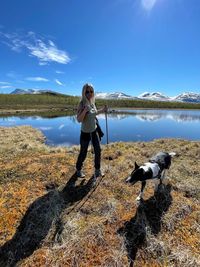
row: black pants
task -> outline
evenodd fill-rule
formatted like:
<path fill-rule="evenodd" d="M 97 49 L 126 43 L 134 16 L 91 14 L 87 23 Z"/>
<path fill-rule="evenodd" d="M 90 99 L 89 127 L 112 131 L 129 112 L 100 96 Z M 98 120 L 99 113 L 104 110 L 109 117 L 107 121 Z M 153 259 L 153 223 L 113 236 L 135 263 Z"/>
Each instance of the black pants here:
<path fill-rule="evenodd" d="M 101 153 L 100 140 L 97 131 L 95 130 L 94 132 L 90 133 L 85 133 L 81 131 L 80 140 L 80 152 L 77 160 L 76 167 L 77 170 L 81 170 L 83 163 L 87 155 L 88 148 L 89 144 L 89 143 L 91 140 L 94 148 L 95 157 L 94 160 L 94 165 L 95 169 L 100 169 Z"/>

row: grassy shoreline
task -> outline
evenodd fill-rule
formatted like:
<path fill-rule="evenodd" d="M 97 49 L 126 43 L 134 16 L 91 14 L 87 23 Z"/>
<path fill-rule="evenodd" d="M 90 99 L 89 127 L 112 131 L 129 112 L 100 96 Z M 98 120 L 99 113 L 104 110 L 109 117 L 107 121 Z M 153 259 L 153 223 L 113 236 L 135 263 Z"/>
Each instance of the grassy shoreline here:
<path fill-rule="evenodd" d="M 39 109 L 41 110 L 36 109 L 16 110 L 0 110 L 0 117 L 18 116 L 38 116 L 50 118 L 64 116 L 74 115 L 76 112 L 76 110 L 72 109 L 63 109 L 56 108 L 52 109 Z"/>
<path fill-rule="evenodd" d="M 16 264 L 21 267 L 30 266 L 128 266 L 131 257 L 135 267 L 170 266 L 187 267 L 199 266 L 200 261 L 199 252 L 199 234 L 200 212 L 199 204 L 200 190 L 199 186 L 200 172 L 199 160 L 200 156 L 200 142 L 177 139 L 160 139 L 149 142 L 120 142 L 102 146 L 102 166 L 107 174 L 84 205 L 79 209 L 80 204 L 84 202 L 92 190 L 93 154 L 89 151 L 84 167 L 87 179 L 77 179 L 74 175 L 76 161 L 79 151 L 79 146 L 67 148 L 61 147 L 49 147 L 44 144 L 45 138 L 41 132 L 29 126 L 20 126 L 11 128 L 0 127 L 0 255 L 0 265 Z M 171 168 L 167 174 L 167 178 L 164 185 L 154 194 L 153 183 L 149 182 L 145 191 L 143 202 L 138 206 L 135 200 L 140 188 L 140 184 L 130 187 L 124 184 L 124 179 L 133 168 L 135 160 L 139 164 L 146 162 L 155 152 L 162 151 L 173 151 L 178 154 L 173 160 Z"/>

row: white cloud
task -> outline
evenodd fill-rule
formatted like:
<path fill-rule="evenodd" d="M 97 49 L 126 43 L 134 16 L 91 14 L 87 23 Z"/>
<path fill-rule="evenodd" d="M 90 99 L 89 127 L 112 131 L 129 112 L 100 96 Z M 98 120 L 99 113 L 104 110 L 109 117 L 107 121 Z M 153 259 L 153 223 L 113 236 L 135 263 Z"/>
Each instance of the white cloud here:
<path fill-rule="evenodd" d="M 54 71 L 58 74 L 64 74 L 66 72 L 60 71 Z"/>
<path fill-rule="evenodd" d="M 42 82 L 48 82 L 49 80 L 45 78 L 41 77 L 27 77 L 26 80 L 29 81 Z"/>
<path fill-rule="evenodd" d="M 1 87 L 0 85 L 0 89 L 4 89 L 13 88 L 13 86 L 9 85 L 2 85 Z"/>
<path fill-rule="evenodd" d="M 66 64 L 70 62 L 70 58 L 67 53 L 67 52 L 63 50 L 59 50 L 52 40 L 45 40 L 45 38 L 43 37 L 39 37 L 33 32 L 28 32 L 25 36 L 23 33 L 23 35 L 16 33 L 10 33 L 12 34 L 0 32 L 1 42 L 5 44 L 10 47 L 13 51 L 17 52 L 21 52 L 24 48 L 28 50 L 29 56 L 34 57 L 36 57 L 39 61 L 39 65 L 46 65 L 51 62 L 56 62 L 62 64 Z"/>
<path fill-rule="evenodd" d="M 147 9 L 145 10 L 150 11 L 155 5 L 157 1 L 158 0 L 141 0 L 141 3 L 144 9 Z"/>
<path fill-rule="evenodd" d="M 0 32 L 1 42 L 5 44 L 9 47 L 12 48 L 10 49 L 16 52 L 21 52 L 23 46 L 27 45 L 26 44 L 23 40 L 21 40 L 20 36 L 16 33 L 6 33 Z"/>
<path fill-rule="evenodd" d="M 57 79 L 55 79 L 55 81 L 58 85 L 63 86 L 64 84 Z"/>
<path fill-rule="evenodd" d="M 0 81 L 0 89 L 6 89 L 13 88 L 13 86 L 8 82 Z"/>
<path fill-rule="evenodd" d="M 5 85 L 10 85 L 10 83 L 8 82 L 0 81 L 0 84 Z"/>
<path fill-rule="evenodd" d="M 15 79 L 19 76 L 15 71 L 11 71 L 5 75 L 10 78 Z"/>
<path fill-rule="evenodd" d="M 52 41 L 48 41 L 48 44 L 46 44 L 41 40 L 37 39 L 39 40 L 36 40 L 36 45 L 29 44 L 27 47 L 30 51 L 30 54 L 33 56 L 37 57 L 39 60 L 39 64 L 41 65 L 45 65 L 49 62 L 55 62 L 63 64 L 67 64 L 70 60 L 70 59 L 66 52 L 61 50 L 58 50 L 54 43 Z"/>

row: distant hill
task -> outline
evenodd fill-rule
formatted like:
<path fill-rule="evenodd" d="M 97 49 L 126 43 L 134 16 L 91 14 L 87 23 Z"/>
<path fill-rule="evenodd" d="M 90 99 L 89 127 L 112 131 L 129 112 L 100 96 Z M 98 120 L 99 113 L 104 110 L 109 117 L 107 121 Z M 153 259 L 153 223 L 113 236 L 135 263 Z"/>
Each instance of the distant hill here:
<path fill-rule="evenodd" d="M 61 94 L 51 90 L 45 90 L 29 89 L 16 89 L 9 94 L 21 94 L 19 95 L 26 94 L 49 94 L 54 95 L 58 95 Z"/>

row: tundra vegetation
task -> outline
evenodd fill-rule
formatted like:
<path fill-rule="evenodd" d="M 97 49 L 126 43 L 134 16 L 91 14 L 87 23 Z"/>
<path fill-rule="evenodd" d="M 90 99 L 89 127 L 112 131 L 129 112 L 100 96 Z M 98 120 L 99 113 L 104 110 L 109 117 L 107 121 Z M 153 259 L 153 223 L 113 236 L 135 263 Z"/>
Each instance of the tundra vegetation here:
<path fill-rule="evenodd" d="M 173 266 L 188 267 L 200 266 L 200 229 L 199 225 L 200 221 L 199 197 L 200 193 L 199 183 L 200 177 L 200 142 L 177 139 L 161 139 L 150 142 L 124 142 L 112 143 L 107 146 L 102 146 L 102 162 L 106 175 L 102 180 L 97 180 L 96 185 L 92 177 L 93 171 L 93 157 L 92 150 L 89 151 L 85 164 L 86 179 L 77 179 L 75 175 L 75 164 L 79 150 L 78 146 L 66 148 L 62 147 L 49 147 L 44 144 L 45 139 L 41 132 L 28 126 L 9 128 L 0 127 L 0 255 L 0 266 L 82 266 L 134 266 Z M 124 183 L 126 177 L 134 167 L 134 162 L 142 164 L 159 151 L 177 152 L 177 156 L 173 158 L 172 165 L 166 175 L 167 179 L 154 195 L 154 183 L 150 180 L 146 187 L 143 201 L 136 203 L 135 199 L 140 189 L 140 184 L 131 187 Z"/>

